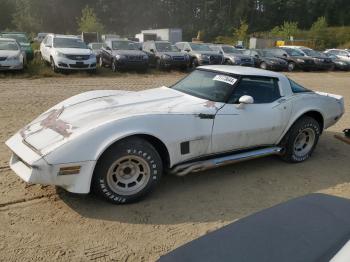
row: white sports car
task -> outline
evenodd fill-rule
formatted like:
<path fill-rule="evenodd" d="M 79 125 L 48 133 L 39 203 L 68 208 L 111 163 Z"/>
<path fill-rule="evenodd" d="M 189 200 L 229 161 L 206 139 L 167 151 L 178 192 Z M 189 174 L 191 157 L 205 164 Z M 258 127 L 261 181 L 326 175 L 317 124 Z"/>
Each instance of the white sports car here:
<path fill-rule="evenodd" d="M 120 91 L 94 91 L 81 94 L 68 99 L 48 110 L 9 139 L 6 143 L 13 153 L 10 163 L 11 168 L 26 182 L 60 186 L 71 192 L 78 193 L 89 193 L 92 189 L 111 202 L 123 204 L 139 200 L 153 189 L 165 171 L 182 176 L 194 172 L 249 159 L 275 154 L 290 162 L 302 162 L 310 157 L 323 130 L 336 123 L 344 113 L 344 102 L 341 96 L 311 91 L 294 82 L 282 74 L 253 68 L 225 66 L 202 66 L 171 87 L 162 87 L 138 92 Z"/>

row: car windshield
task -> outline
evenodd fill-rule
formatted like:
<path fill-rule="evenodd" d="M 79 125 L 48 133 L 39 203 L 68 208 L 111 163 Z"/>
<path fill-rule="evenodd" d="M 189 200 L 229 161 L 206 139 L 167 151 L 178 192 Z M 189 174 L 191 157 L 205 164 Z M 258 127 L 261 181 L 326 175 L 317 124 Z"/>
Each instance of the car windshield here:
<path fill-rule="evenodd" d="M 115 50 L 136 50 L 135 44 L 129 41 L 112 41 L 112 49 Z"/>
<path fill-rule="evenodd" d="M 226 75 L 222 73 L 202 70 L 195 70 L 195 71 L 171 87 L 171 88 L 190 95 L 204 99 L 217 102 L 225 102 L 226 99 L 231 92 L 233 86 L 236 82 L 237 78 L 232 76 Z"/>
<path fill-rule="evenodd" d="M 244 52 L 241 50 L 239 50 L 233 47 L 229 46 L 222 46 L 222 50 L 226 53 L 241 54 Z"/>
<path fill-rule="evenodd" d="M 104 48 L 104 44 L 102 43 L 93 43 L 95 44 L 91 44 L 91 48 L 94 50 L 97 50 L 102 48 L 103 46 Z"/>
<path fill-rule="evenodd" d="M 85 43 L 80 39 L 76 38 L 64 38 L 58 37 L 60 38 L 54 38 L 53 42 L 53 46 L 57 48 L 72 48 L 83 49 L 87 49 L 87 47 Z"/>
<path fill-rule="evenodd" d="M 261 52 L 263 57 L 274 57 L 275 55 L 272 51 L 268 50 L 264 50 L 262 51 Z"/>
<path fill-rule="evenodd" d="M 197 51 L 213 51 L 208 45 L 196 43 L 190 43 L 190 45 L 192 49 L 192 50 Z"/>
<path fill-rule="evenodd" d="M 304 52 L 307 56 L 319 56 L 319 53 L 311 49 L 303 48 L 301 49 L 303 53 Z"/>
<path fill-rule="evenodd" d="M 285 53 L 288 53 L 288 55 L 293 56 L 304 56 L 304 54 L 300 51 L 296 49 L 286 48 L 283 50 L 287 52 Z"/>
<path fill-rule="evenodd" d="M 169 52 L 173 51 L 173 49 L 170 43 L 166 42 L 158 42 L 156 43 L 155 43 L 157 51 L 160 52 Z"/>
<path fill-rule="evenodd" d="M 171 48 L 172 52 L 178 52 L 182 51 L 179 49 L 174 45 L 171 46 L 172 50 Z"/>
<path fill-rule="evenodd" d="M 13 41 L 5 41 L 1 40 L 0 43 L 0 50 L 10 50 L 12 51 L 19 50 L 18 45 Z"/>
<path fill-rule="evenodd" d="M 273 55 L 274 56 L 282 56 L 286 55 L 286 52 L 284 50 L 280 49 L 267 49 L 266 51 Z"/>
<path fill-rule="evenodd" d="M 29 42 L 26 36 L 21 34 L 3 34 L 1 35 L 5 38 L 11 38 L 17 40 L 17 42 L 22 43 L 27 43 Z"/>

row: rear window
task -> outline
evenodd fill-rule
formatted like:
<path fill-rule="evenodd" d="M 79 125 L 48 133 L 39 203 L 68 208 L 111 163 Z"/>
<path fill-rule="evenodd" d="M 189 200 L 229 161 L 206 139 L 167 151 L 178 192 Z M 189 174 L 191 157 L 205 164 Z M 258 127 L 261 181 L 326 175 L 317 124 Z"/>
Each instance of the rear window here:
<path fill-rule="evenodd" d="M 310 90 L 304 87 L 290 79 L 289 80 L 291 86 L 291 90 L 292 88 L 293 93 L 297 93 L 312 92 L 312 90 Z"/>

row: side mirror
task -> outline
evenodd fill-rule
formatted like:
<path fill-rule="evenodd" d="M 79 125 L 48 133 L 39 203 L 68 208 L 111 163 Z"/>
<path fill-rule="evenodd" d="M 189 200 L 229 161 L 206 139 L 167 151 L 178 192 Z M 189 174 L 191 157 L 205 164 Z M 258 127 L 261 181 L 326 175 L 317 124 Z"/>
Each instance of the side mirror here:
<path fill-rule="evenodd" d="M 287 54 L 283 54 L 283 57 L 287 57 Z"/>
<path fill-rule="evenodd" d="M 156 51 L 154 49 L 150 49 L 150 52 L 153 53 Z"/>
<path fill-rule="evenodd" d="M 223 50 L 222 52 L 220 49 L 219 54 L 223 55 Z"/>
<path fill-rule="evenodd" d="M 190 49 L 186 49 L 183 51 L 190 52 Z"/>
<path fill-rule="evenodd" d="M 243 109 L 245 105 L 249 104 L 253 104 L 254 102 L 254 101 L 253 97 L 246 95 L 245 95 L 241 97 L 240 96 L 239 103 L 236 107 L 239 109 Z"/>
<path fill-rule="evenodd" d="M 255 58 L 259 58 L 259 55 L 254 55 Z"/>
<path fill-rule="evenodd" d="M 108 46 L 107 45 L 106 50 L 111 51 L 113 50 Z"/>

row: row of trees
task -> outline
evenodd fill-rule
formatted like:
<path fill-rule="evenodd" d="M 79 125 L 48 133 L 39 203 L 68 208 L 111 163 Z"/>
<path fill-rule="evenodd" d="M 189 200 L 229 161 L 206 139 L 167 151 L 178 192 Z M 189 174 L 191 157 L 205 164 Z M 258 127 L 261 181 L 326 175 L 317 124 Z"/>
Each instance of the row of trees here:
<path fill-rule="evenodd" d="M 92 27 L 96 26 L 101 30 L 107 32 L 114 32 L 121 35 L 132 36 L 142 29 L 172 27 L 179 27 L 183 29 L 185 40 L 196 36 L 200 29 L 203 40 L 208 41 L 215 39 L 218 35 L 232 37 L 233 31 L 236 37 L 255 32 L 269 32 L 277 36 L 285 34 L 287 29 L 301 31 L 309 30 L 313 25 L 315 33 L 318 26 L 345 26 L 350 25 L 350 1 L 346 0 L 131 0 L 7 0 L 0 0 L 0 30 L 9 29 L 31 32 L 42 32 L 75 33 L 86 27 Z M 318 24 L 314 24 L 319 17 L 323 17 Z M 91 9 L 84 9 L 83 15 L 82 10 L 88 5 Z"/>

